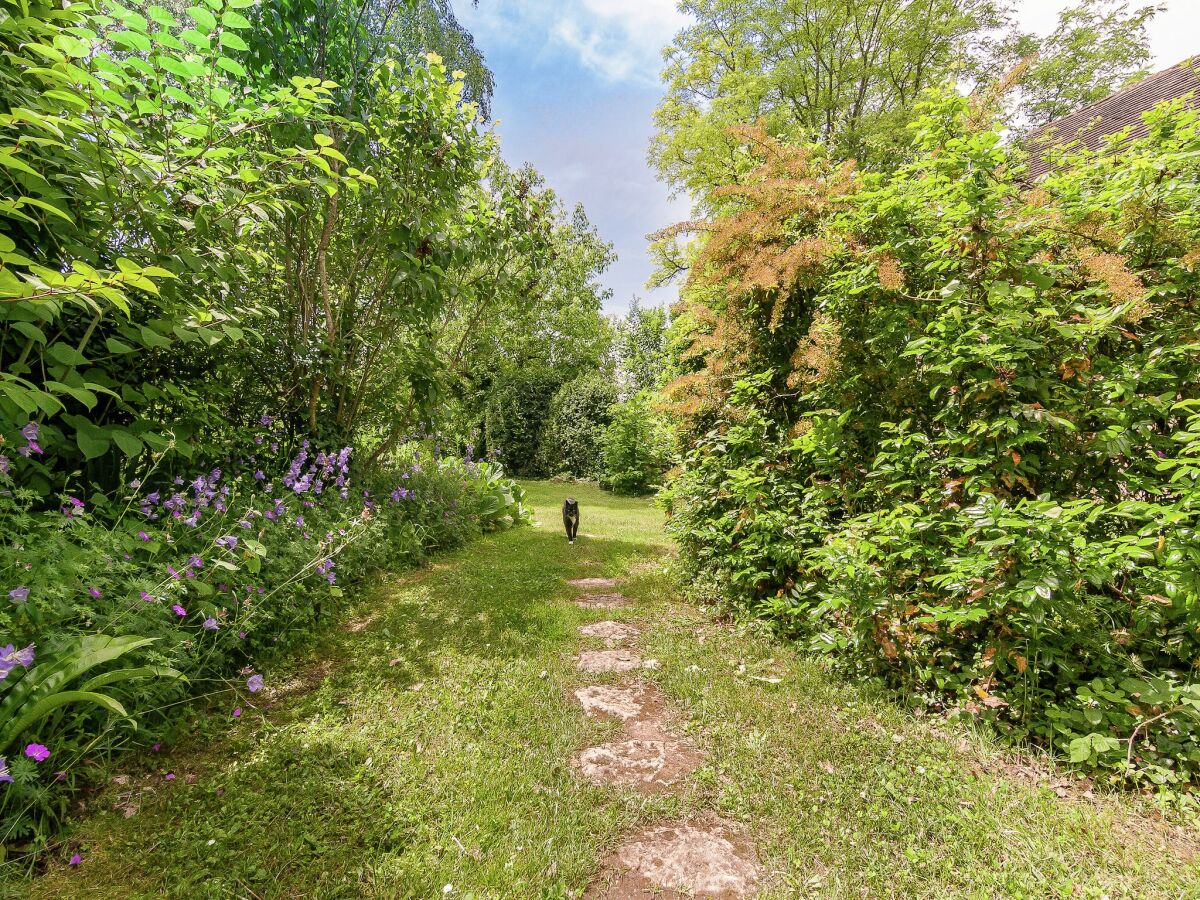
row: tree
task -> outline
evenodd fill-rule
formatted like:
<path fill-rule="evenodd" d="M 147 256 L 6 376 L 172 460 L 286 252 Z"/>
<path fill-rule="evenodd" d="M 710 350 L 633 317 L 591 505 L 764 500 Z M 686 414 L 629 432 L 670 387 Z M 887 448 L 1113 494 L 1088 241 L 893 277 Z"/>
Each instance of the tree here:
<path fill-rule="evenodd" d="M 1130 10 L 1127 3 L 1116 0 L 1084 0 L 1060 12 L 1056 29 L 1044 38 L 1028 34 L 1014 34 L 1006 40 L 997 57 L 997 67 L 1008 68 L 1030 60 L 1018 79 L 1009 104 L 1011 123 L 1023 130 L 1035 129 L 1105 97 L 1146 74 L 1146 65 L 1150 60 L 1147 27 L 1161 7 L 1149 5 Z"/>
<path fill-rule="evenodd" d="M 689 194 L 705 207 L 715 186 L 736 182 L 754 167 L 727 129 L 760 122 L 774 135 L 822 142 L 838 158 L 854 158 L 866 166 L 889 166 L 899 161 L 909 140 L 905 125 L 911 120 L 913 105 L 924 89 L 971 72 L 989 56 L 993 31 L 1008 22 L 1001 3 L 990 0 L 757 0 L 689 0 L 681 5 L 696 21 L 679 33 L 667 52 L 666 93 L 655 114 L 657 129 L 649 157 L 674 190 Z"/>
<path fill-rule="evenodd" d="M 643 308 L 635 296 L 626 315 L 614 321 L 614 348 L 616 360 L 617 377 L 624 394 L 632 394 L 642 390 L 652 390 L 660 386 L 666 365 L 666 336 L 669 323 L 667 309 L 660 307 Z"/>

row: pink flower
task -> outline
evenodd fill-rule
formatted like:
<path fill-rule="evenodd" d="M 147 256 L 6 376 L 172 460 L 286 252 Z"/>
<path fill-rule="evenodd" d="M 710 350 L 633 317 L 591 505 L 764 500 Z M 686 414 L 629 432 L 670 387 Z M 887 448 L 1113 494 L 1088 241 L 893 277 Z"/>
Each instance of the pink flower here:
<path fill-rule="evenodd" d="M 187 613 L 186 609 L 180 604 L 177 603 L 172 605 L 172 609 L 175 614 L 180 617 L 185 617 Z"/>
<path fill-rule="evenodd" d="M 80 854 L 76 853 L 71 857 L 69 861 L 69 865 L 73 867 L 79 865 L 83 861 Z"/>
<path fill-rule="evenodd" d="M 241 707 L 236 707 L 232 714 L 234 718 L 240 718 L 242 714 L 242 710 Z"/>
<path fill-rule="evenodd" d="M 168 773 L 165 777 L 166 782 L 167 781 L 171 781 L 175 780 L 176 777 L 174 773 Z"/>
<path fill-rule="evenodd" d="M 44 745 L 37 743 L 29 743 L 24 750 L 26 756 L 38 762 L 44 761 L 51 755 L 49 749 Z"/>

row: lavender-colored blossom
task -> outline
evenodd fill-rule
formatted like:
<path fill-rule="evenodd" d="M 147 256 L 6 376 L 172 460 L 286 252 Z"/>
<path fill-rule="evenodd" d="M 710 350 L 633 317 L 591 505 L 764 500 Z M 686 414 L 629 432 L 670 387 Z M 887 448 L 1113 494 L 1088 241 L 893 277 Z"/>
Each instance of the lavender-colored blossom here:
<path fill-rule="evenodd" d="M 0 454 L 0 474 L 6 475 L 9 473 L 11 464 L 8 458 L 4 455 Z"/>
<path fill-rule="evenodd" d="M 180 573 L 176 570 L 171 565 L 167 565 L 167 570 L 173 579 L 178 580 L 180 577 Z"/>
<path fill-rule="evenodd" d="M 188 561 L 188 566 L 198 569 L 202 569 L 204 564 L 202 558 L 197 555 L 192 555 Z"/>
<path fill-rule="evenodd" d="M 226 535 L 216 538 L 214 542 L 215 546 L 232 551 L 237 547 L 238 541 L 238 537 L 231 535 Z"/>
<path fill-rule="evenodd" d="M 184 479 L 180 476 L 176 476 L 172 479 L 172 483 L 176 486 L 180 486 L 184 484 Z"/>
<path fill-rule="evenodd" d="M 16 650 L 13 643 L 0 648 L 0 681 L 6 679 L 11 670 L 19 665 L 27 669 L 32 665 L 34 658 L 34 644 L 31 644 L 21 650 Z"/>
<path fill-rule="evenodd" d="M 51 754 L 49 748 L 39 743 L 31 743 L 26 746 L 24 751 L 26 756 L 38 762 L 45 761 Z"/>
<path fill-rule="evenodd" d="M 39 425 L 35 422 L 29 422 L 20 430 L 20 434 L 28 441 L 36 441 L 39 436 Z"/>
<path fill-rule="evenodd" d="M 173 781 L 176 777 L 174 773 L 168 773 L 164 776 L 166 781 Z"/>
<path fill-rule="evenodd" d="M 186 609 L 180 604 L 177 603 L 172 605 L 172 610 L 177 616 L 181 617 L 185 617 L 187 613 Z"/>
<path fill-rule="evenodd" d="M 137 536 L 141 541 L 145 542 L 149 542 L 151 539 L 147 532 L 143 531 L 138 531 Z"/>
<path fill-rule="evenodd" d="M 6 757 L 0 756 L 0 783 L 12 783 L 13 779 L 8 769 Z"/>
<path fill-rule="evenodd" d="M 101 597 L 102 593 L 99 589 L 94 586 L 88 588 L 88 594 L 94 598 L 97 599 Z"/>
<path fill-rule="evenodd" d="M 79 865 L 83 861 L 80 854 L 76 853 L 70 859 L 68 864 L 73 867 Z"/>
<path fill-rule="evenodd" d="M 218 630 L 219 627 L 217 622 L 213 617 L 209 616 L 202 622 L 202 627 L 207 630 L 214 631 Z"/>
<path fill-rule="evenodd" d="M 240 718 L 242 714 L 242 710 L 240 706 L 234 709 L 232 714 L 234 718 Z"/>
<path fill-rule="evenodd" d="M 15 603 L 23 603 L 27 601 L 29 594 L 29 588 L 22 585 L 9 591 L 8 596 L 11 601 Z"/>
<path fill-rule="evenodd" d="M 263 675 L 259 674 L 253 674 L 247 681 L 247 687 L 249 691 L 253 693 L 261 690 L 264 685 Z"/>
<path fill-rule="evenodd" d="M 243 631 L 239 631 L 238 634 L 238 638 L 239 640 L 243 640 L 247 637 L 247 632 Z"/>
<path fill-rule="evenodd" d="M 149 593 L 145 591 L 140 591 L 139 595 L 141 600 L 145 602 L 154 602 L 155 598 Z"/>

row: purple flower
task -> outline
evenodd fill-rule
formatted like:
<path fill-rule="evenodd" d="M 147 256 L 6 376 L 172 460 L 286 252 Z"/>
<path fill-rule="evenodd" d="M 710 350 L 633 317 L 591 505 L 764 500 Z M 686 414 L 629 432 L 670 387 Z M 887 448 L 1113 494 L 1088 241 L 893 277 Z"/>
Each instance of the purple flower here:
<path fill-rule="evenodd" d="M 29 422 L 20 430 L 20 434 L 28 441 L 32 442 L 37 440 L 39 436 L 39 425 L 35 422 Z"/>
<path fill-rule="evenodd" d="M 266 477 L 262 469 L 257 469 L 254 474 L 254 478 L 259 481 L 264 481 Z"/>
<path fill-rule="evenodd" d="M 236 707 L 232 714 L 234 718 L 240 718 L 242 714 L 242 710 L 241 707 Z"/>
<path fill-rule="evenodd" d="M 166 781 L 173 781 L 176 777 L 174 773 L 168 773 L 164 776 Z"/>
<path fill-rule="evenodd" d="M 194 555 L 189 558 L 188 563 L 189 566 L 197 569 L 202 569 L 204 564 L 202 558 L 197 555 Z"/>
<path fill-rule="evenodd" d="M 180 617 L 185 617 L 187 613 L 186 609 L 180 604 L 177 603 L 172 605 L 172 609 L 175 614 Z"/>
<path fill-rule="evenodd" d="M 202 627 L 207 630 L 214 631 L 218 630 L 218 622 L 211 616 L 206 618 L 202 624 Z"/>
<path fill-rule="evenodd" d="M 273 419 L 270 415 L 264 415 L 260 417 L 259 424 L 265 427 L 270 427 L 273 423 Z"/>
<path fill-rule="evenodd" d="M 83 861 L 80 854 L 76 853 L 71 857 L 69 861 L 69 865 L 73 867 L 79 865 Z"/>
<path fill-rule="evenodd" d="M 140 599 L 146 602 L 154 602 L 155 598 L 149 593 L 145 591 L 140 591 L 139 593 Z"/>
<path fill-rule="evenodd" d="M 238 543 L 238 537 L 230 535 L 226 535 L 216 538 L 214 542 L 215 546 L 230 550 L 231 551 L 235 549 Z"/>
<path fill-rule="evenodd" d="M 239 640 L 243 640 L 247 637 L 247 632 L 243 631 L 239 631 L 238 636 Z"/>
<path fill-rule="evenodd" d="M 0 474 L 7 474 L 10 470 L 10 460 L 5 456 L 0 454 Z"/>
<path fill-rule="evenodd" d="M 32 665 L 35 656 L 34 649 L 35 644 L 31 644 L 21 650 L 16 650 L 13 644 L 7 645 L 0 649 L 0 681 L 4 680 L 12 669 L 19 665 L 27 669 Z"/>
<path fill-rule="evenodd" d="M 0 756 L 0 783 L 12 783 L 13 780 L 10 774 L 7 766 L 7 762 L 5 757 Z"/>
<path fill-rule="evenodd" d="M 152 750 L 156 752 L 160 751 L 161 749 L 161 743 L 156 743 L 152 745 Z"/>
<path fill-rule="evenodd" d="M 254 674 L 247 680 L 247 687 L 250 692 L 254 693 L 262 689 L 264 682 L 261 674 Z"/>
<path fill-rule="evenodd" d="M 94 586 L 88 588 L 88 594 L 94 598 L 98 599 L 102 596 L 102 592 Z"/>
<path fill-rule="evenodd" d="M 18 587 L 8 592 L 8 596 L 11 601 L 15 603 L 23 603 L 28 599 L 29 593 L 29 588 L 25 586 L 18 586 Z"/>
<path fill-rule="evenodd" d="M 137 537 L 144 542 L 149 542 L 151 539 L 149 535 L 144 531 L 138 531 Z"/>
<path fill-rule="evenodd" d="M 159 504 L 161 497 L 159 491 L 149 493 L 145 499 L 146 503 L 153 505 Z"/>
<path fill-rule="evenodd" d="M 168 565 L 167 568 L 168 573 L 171 575 L 173 579 L 178 580 L 180 576 L 179 572 L 170 565 Z"/>
<path fill-rule="evenodd" d="M 44 761 L 51 755 L 49 750 L 46 746 L 39 743 L 29 743 L 24 750 L 26 756 L 38 762 Z"/>

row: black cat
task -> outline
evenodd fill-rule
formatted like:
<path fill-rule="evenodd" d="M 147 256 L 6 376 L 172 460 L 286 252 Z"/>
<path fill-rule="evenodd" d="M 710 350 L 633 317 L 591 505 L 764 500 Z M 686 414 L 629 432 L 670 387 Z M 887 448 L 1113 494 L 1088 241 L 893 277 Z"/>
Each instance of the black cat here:
<path fill-rule="evenodd" d="M 563 515 L 563 520 L 569 542 L 573 545 L 577 533 L 580 519 L 580 515 L 578 501 L 569 497 L 564 500 L 562 511 Z"/>

